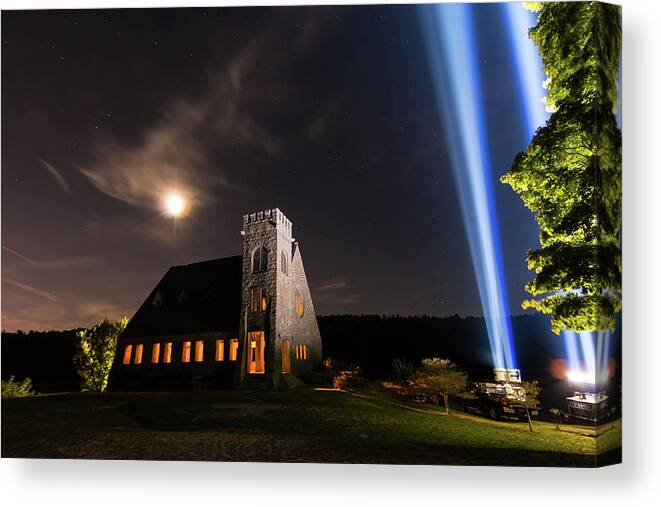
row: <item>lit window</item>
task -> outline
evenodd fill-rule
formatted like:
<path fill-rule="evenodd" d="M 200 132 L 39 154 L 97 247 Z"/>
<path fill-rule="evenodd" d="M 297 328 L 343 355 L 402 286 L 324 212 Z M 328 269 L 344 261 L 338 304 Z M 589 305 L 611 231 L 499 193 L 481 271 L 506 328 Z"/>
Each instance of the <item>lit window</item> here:
<path fill-rule="evenodd" d="M 264 331 L 248 332 L 249 345 L 248 354 L 248 373 L 264 373 L 264 352 L 265 348 Z"/>
<path fill-rule="evenodd" d="M 296 359 L 304 360 L 308 360 L 309 349 L 307 345 L 297 345 L 296 348 Z"/>
<path fill-rule="evenodd" d="M 163 359 L 163 363 L 171 363 L 172 351 L 172 342 L 166 342 L 164 348 Z"/>
<path fill-rule="evenodd" d="M 296 313 L 299 318 L 303 318 L 302 317 L 304 313 L 304 304 L 302 296 L 299 290 L 296 290 L 295 295 L 295 303 Z"/>
<path fill-rule="evenodd" d="M 267 290 L 263 289 L 261 291 L 261 309 L 262 311 L 266 311 L 267 307 L 267 302 L 266 291 Z"/>
<path fill-rule="evenodd" d="M 220 339 L 219 338 L 216 342 L 215 360 L 218 361 L 224 361 L 224 340 Z"/>
<path fill-rule="evenodd" d="M 282 373 L 290 373 L 291 369 L 290 352 L 290 344 L 289 340 L 282 340 Z"/>
<path fill-rule="evenodd" d="M 202 362 L 204 357 L 204 341 L 202 340 L 197 340 L 195 344 L 195 361 L 198 362 Z"/>
<path fill-rule="evenodd" d="M 142 357 L 143 345 L 141 344 L 137 344 L 135 349 L 134 364 L 140 364 L 142 361 Z"/>
<path fill-rule="evenodd" d="M 238 350 L 239 341 L 235 338 L 230 340 L 230 353 L 229 360 L 231 361 L 235 361 L 237 360 Z"/>
<path fill-rule="evenodd" d="M 190 362 L 191 350 L 191 341 L 184 341 L 183 343 L 182 356 L 182 362 L 186 363 Z"/>
<path fill-rule="evenodd" d="M 160 343 L 153 343 L 152 346 L 151 363 L 156 365 L 159 361 L 160 351 Z"/>
<path fill-rule="evenodd" d="M 257 312 L 258 308 L 258 301 L 259 297 L 258 290 L 256 289 L 252 289 L 251 292 L 251 311 L 253 312 Z"/>
<path fill-rule="evenodd" d="M 252 270 L 254 272 L 262 272 L 266 271 L 267 267 L 267 259 L 268 253 L 265 247 L 260 247 L 253 253 Z"/>
<path fill-rule="evenodd" d="M 130 364 L 132 351 L 132 345 L 131 344 L 127 345 L 126 345 L 124 349 L 123 364 Z"/>

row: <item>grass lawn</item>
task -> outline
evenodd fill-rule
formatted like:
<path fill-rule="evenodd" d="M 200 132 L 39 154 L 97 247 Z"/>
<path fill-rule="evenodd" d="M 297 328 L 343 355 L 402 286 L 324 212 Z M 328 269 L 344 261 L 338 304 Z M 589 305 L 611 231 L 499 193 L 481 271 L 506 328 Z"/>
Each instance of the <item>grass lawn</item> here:
<path fill-rule="evenodd" d="M 526 423 L 493 421 L 459 412 L 446 416 L 427 405 L 405 405 L 402 399 L 382 391 L 341 392 L 304 387 L 282 392 L 250 391 L 221 391 L 88 394 L 61 394 L 2 400 L 2 457 L 243 461 L 495 465 L 549 466 L 595 466 L 598 447 L 600 464 L 619 462 L 621 454 L 621 423 L 617 422 L 601 428 L 597 439 L 594 430 L 575 428 L 557 432 L 551 423 L 535 422 L 535 432 L 530 433 Z"/>

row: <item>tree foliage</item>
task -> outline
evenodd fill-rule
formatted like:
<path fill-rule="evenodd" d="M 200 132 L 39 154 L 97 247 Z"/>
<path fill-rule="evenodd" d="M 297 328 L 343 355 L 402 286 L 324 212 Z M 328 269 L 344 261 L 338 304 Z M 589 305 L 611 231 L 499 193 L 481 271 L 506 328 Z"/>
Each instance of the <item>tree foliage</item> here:
<path fill-rule="evenodd" d="M 447 414 L 449 414 L 449 396 L 463 393 L 466 389 L 468 381 L 467 374 L 459 369 L 457 366 L 448 359 L 430 358 L 426 358 L 421 361 L 421 366 L 411 385 L 415 391 L 431 398 L 438 406 L 441 396 L 443 399 Z"/>
<path fill-rule="evenodd" d="M 112 322 L 106 319 L 90 328 L 82 330 L 77 333 L 78 341 L 76 345 L 76 351 L 73 360 L 80 378 L 81 390 L 86 391 L 104 392 L 107 387 L 109 375 L 115 355 L 118 337 L 127 325 L 129 319 L 125 317 L 117 322 Z"/>
<path fill-rule="evenodd" d="M 510 170 L 501 180 L 519 193 L 524 203 L 535 215 L 540 231 L 540 248 L 528 252 L 527 264 L 537 275 L 525 288 L 534 297 L 525 301 L 521 306 L 552 315 L 552 330 L 557 334 L 563 328 L 581 331 L 614 328 L 616 312 L 621 308 L 621 134 L 615 119 L 618 68 L 621 43 L 621 11 L 619 6 L 595 2 L 530 2 L 528 7 L 539 12 L 537 25 L 530 30 L 530 35 L 539 49 L 547 76 L 547 108 L 553 112 L 546 125 L 538 129 L 526 151 L 518 154 Z"/>

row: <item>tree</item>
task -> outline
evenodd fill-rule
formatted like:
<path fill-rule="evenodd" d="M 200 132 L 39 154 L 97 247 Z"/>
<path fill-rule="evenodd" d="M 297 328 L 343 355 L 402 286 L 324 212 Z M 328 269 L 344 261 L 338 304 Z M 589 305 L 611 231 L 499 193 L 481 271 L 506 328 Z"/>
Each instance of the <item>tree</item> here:
<path fill-rule="evenodd" d="M 78 340 L 74 357 L 74 363 L 81 380 L 81 391 L 87 391 L 104 392 L 107 387 L 109 375 L 115 355 L 118 337 L 127 325 L 129 319 L 125 317 L 117 322 L 112 322 L 106 319 L 90 328 L 82 330 L 77 333 Z"/>
<path fill-rule="evenodd" d="M 533 432 L 533 428 L 530 410 L 533 409 L 538 408 L 540 404 L 539 400 L 539 396 L 541 392 L 541 388 L 536 380 L 531 381 L 522 382 L 521 386 L 526 395 L 520 400 L 523 404 L 525 406 L 530 432 Z"/>
<path fill-rule="evenodd" d="M 552 329 L 557 335 L 563 328 L 579 331 L 614 329 L 616 312 L 621 308 L 621 134 L 615 118 L 618 68 L 621 43 L 621 10 L 619 6 L 595 2 L 531 2 L 529 8 L 539 11 L 537 25 L 530 30 L 530 36 L 538 46 L 547 76 L 545 103 L 552 114 L 545 126 L 538 129 L 526 151 L 517 155 L 510 170 L 501 180 L 519 193 L 524 203 L 535 215 L 540 231 L 540 248 L 527 253 L 528 268 L 536 272 L 535 279 L 526 285 L 526 290 L 534 297 L 523 302 L 523 308 L 531 308 L 552 316 Z"/>
<path fill-rule="evenodd" d="M 414 389 L 432 398 L 437 405 L 439 405 L 440 397 L 443 397 L 446 412 L 449 416 L 449 396 L 461 394 L 465 391 L 467 384 L 467 374 L 459 369 L 457 366 L 448 359 L 430 358 L 426 358 L 421 361 L 421 366 L 413 382 Z"/>

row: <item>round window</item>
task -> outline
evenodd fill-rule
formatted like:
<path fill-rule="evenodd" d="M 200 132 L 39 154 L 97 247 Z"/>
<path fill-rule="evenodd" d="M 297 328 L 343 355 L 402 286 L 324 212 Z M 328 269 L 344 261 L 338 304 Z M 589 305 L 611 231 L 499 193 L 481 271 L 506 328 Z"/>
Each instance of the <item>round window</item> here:
<path fill-rule="evenodd" d="M 295 301 L 296 313 L 299 318 L 303 318 L 302 317 L 304 313 L 304 304 L 302 296 L 299 290 L 296 290 L 295 295 Z"/>

